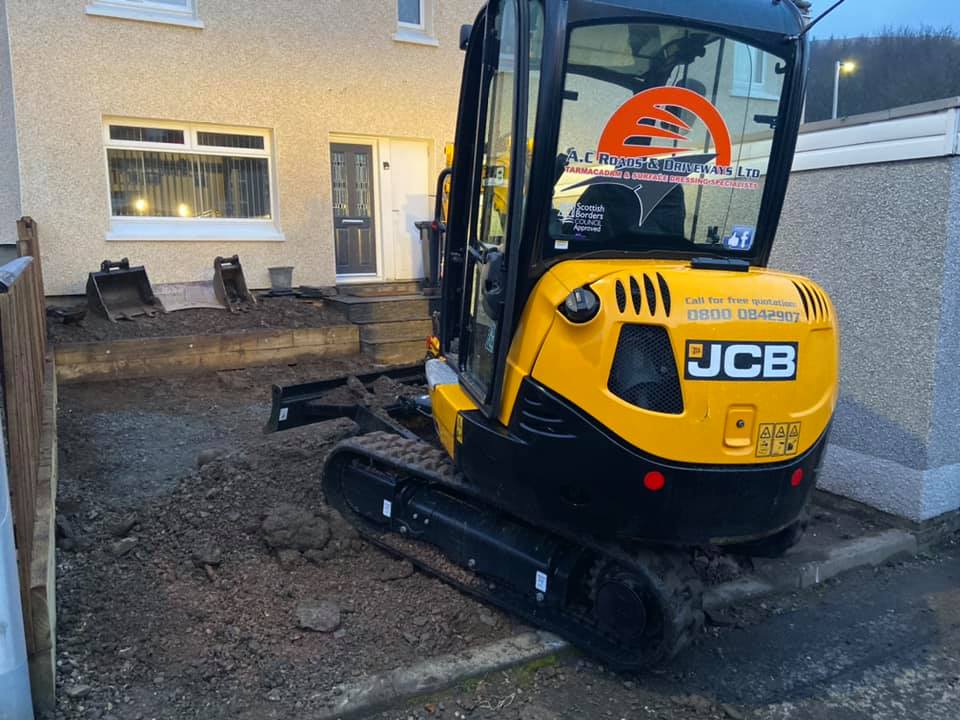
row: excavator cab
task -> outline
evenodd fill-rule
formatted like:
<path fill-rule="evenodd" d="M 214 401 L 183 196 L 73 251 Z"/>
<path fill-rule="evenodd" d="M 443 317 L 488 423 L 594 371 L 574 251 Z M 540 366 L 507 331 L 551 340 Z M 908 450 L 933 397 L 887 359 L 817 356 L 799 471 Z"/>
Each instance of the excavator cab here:
<path fill-rule="evenodd" d="M 488 415 L 506 418 L 502 410 L 510 407 L 508 355 L 533 288 L 551 266 L 578 259 L 709 258 L 724 267 L 763 267 L 767 263 L 786 187 L 801 113 L 806 55 L 801 15 L 791 1 L 737 0 L 684 2 L 681 15 L 666 2 L 553 2 L 490 3 L 474 22 L 467 40 L 447 240 L 442 349 L 456 357 L 457 370 L 470 395 Z"/>
<path fill-rule="evenodd" d="M 614 668 L 635 669 L 666 660 L 690 642 L 702 624 L 701 585 L 690 564 L 692 548 L 714 544 L 760 554 L 781 554 L 799 539 L 837 398 L 838 342 L 835 311 L 825 291 L 808 279 L 767 269 L 798 134 L 808 51 L 802 14 L 792 0 L 491 0 L 461 39 L 466 49 L 443 260 L 438 357 L 425 363 L 437 443 L 403 433 L 374 432 L 344 440 L 328 455 L 322 480 L 326 499 L 370 539 L 470 593 L 576 642 Z M 287 410 L 275 401 L 274 417 L 283 420 Z"/>

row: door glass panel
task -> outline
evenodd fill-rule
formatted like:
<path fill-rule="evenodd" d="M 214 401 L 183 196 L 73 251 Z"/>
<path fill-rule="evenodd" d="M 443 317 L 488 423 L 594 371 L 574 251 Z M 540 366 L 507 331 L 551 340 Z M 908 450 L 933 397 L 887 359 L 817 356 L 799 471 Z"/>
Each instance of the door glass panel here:
<path fill-rule="evenodd" d="M 338 143 L 331 146 L 331 164 L 332 198 L 337 274 L 376 274 L 376 242 L 374 220 L 374 199 L 372 183 L 372 146 L 366 145 L 344 144 Z"/>
<path fill-rule="evenodd" d="M 356 164 L 356 199 L 357 205 L 356 214 L 365 216 L 369 215 L 369 187 L 368 156 L 363 154 L 355 154 Z"/>
<path fill-rule="evenodd" d="M 493 24 L 492 41 L 499 44 L 487 93 L 487 114 L 484 128 L 478 194 L 475 202 L 476 238 L 473 244 L 475 250 L 488 257 L 494 252 L 506 253 L 506 233 L 509 214 L 522 212 L 522 207 L 511 209 L 509 196 L 511 179 L 510 156 L 513 146 L 515 71 L 518 37 L 516 8 L 513 2 L 504 2 Z M 493 264 L 476 261 L 473 265 L 469 285 L 468 328 L 464 368 L 469 377 L 487 395 L 494 376 L 498 323 L 484 303 L 484 285 L 497 280 L 489 275 Z M 532 146 L 532 136 L 539 76 L 539 60 L 542 43 L 542 10 L 538 0 L 530 3 L 531 59 L 529 121 L 522 140 L 527 147 L 527 164 Z"/>
<path fill-rule="evenodd" d="M 348 197 L 345 167 L 344 152 L 332 152 L 332 159 L 333 208 L 335 217 L 341 217 L 348 214 Z"/>

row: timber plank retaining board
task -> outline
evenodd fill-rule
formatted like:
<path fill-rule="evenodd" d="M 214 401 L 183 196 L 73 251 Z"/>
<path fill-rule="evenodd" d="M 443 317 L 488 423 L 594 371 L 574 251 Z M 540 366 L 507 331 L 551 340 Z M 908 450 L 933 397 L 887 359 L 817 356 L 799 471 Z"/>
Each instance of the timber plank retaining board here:
<path fill-rule="evenodd" d="M 386 343 L 412 341 L 418 341 L 424 347 L 427 338 L 433 333 L 433 322 L 429 319 L 376 323 L 360 325 L 360 341 L 367 343 Z"/>
<path fill-rule="evenodd" d="M 356 354 L 360 351 L 358 326 L 353 325 L 334 325 L 324 327 L 270 330 L 219 334 L 133 339 L 105 342 L 74 343 L 58 345 L 55 351 L 58 382 L 138 378 L 187 373 L 208 370 L 223 370 Z"/>
<path fill-rule="evenodd" d="M 35 712 L 53 714 L 55 710 L 56 648 L 55 513 L 58 480 L 57 387 L 53 360 L 48 360 L 45 365 L 42 424 L 32 552 L 30 568 L 30 603 L 32 620 L 29 661 L 32 694 Z"/>
<path fill-rule="evenodd" d="M 373 296 L 354 296 L 342 295 L 327 299 L 327 305 L 336 310 L 346 319 L 352 323 L 361 324 L 406 321 L 430 318 L 430 300 L 422 295 Z"/>

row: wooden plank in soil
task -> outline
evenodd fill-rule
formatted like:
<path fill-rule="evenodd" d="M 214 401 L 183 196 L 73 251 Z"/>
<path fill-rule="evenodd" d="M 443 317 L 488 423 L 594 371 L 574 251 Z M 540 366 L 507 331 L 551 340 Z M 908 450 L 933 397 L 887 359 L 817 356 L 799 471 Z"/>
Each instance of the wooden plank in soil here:
<path fill-rule="evenodd" d="M 55 555 L 55 503 L 58 482 L 57 415 L 57 389 L 53 359 L 48 357 L 45 367 L 41 442 L 37 482 L 36 504 L 32 554 L 30 566 L 30 602 L 32 613 L 32 651 L 29 656 L 29 667 L 34 708 L 36 712 L 52 714 L 55 710 L 56 609 Z"/>
<path fill-rule="evenodd" d="M 214 335 L 198 335 L 131 339 L 103 342 L 72 343 L 59 345 L 56 350 L 58 365 L 64 365 L 108 362 L 129 358 L 164 358 L 179 354 L 183 355 L 239 352 L 355 342 L 357 337 L 357 329 L 349 324 L 315 328 L 284 329 L 229 333 Z"/>
<path fill-rule="evenodd" d="M 384 364 L 405 364 L 422 360 L 426 354 L 425 340 L 379 343 L 372 343 L 360 341 L 362 352 L 374 362 Z"/>
<path fill-rule="evenodd" d="M 431 319 L 421 319 L 406 321 L 364 324 L 360 326 L 360 340 L 364 342 L 373 343 L 410 341 L 418 340 L 423 344 L 433 331 L 433 325 Z"/>
<path fill-rule="evenodd" d="M 324 327 L 194 336 L 124 340 L 107 343 L 69 344 L 58 346 L 56 353 L 58 381 L 65 382 L 71 381 L 138 378 L 212 370 L 241 369 L 247 367 L 357 354 L 359 347 L 359 329 L 352 325 Z"/>
<path fill-rule="evenodd" d="M 395 322 L 429 318 L 429 301 L 425 299 L 407 299 L 398 301 L 359 303 L 350 305 L 347 312 L 350 321 L 357 324 L 388 322 Z"/>
<path fill-rule="evenodd" d="M 412 281 L 403 281 L 339 285 L 337 289 L 340 296 L 369 297 L 375 297 L 389 295 L 421 295 L 421 281 L 416 280 Z"/>

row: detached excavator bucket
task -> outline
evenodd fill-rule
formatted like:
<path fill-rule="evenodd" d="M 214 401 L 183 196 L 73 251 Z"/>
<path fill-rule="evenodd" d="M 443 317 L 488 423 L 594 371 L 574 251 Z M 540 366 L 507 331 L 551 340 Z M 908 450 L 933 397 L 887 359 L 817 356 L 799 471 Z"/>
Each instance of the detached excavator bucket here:
<path fill-rule="evenodd" d="M 86 289 L 89 308 L 114 322 L 120 319 L 130 319 L 142 315 L 153 317 L 163 311 L 160 301 L 155 297 L 144 266 L 130 267 L 127 257 L 118 262 L 107 260 L 102 261 L 100 271 L 89 273 Z"/>
<path fill-rule="evenodd" d="M 217 298 L 226 308 L 232 312 L 249 309 L 249 305 L 255 304 L 256 300 L 247 288 L 243 271 L 238 255 L 227 258 L 217 257 L 214 261 L 214 291 Z"/>

